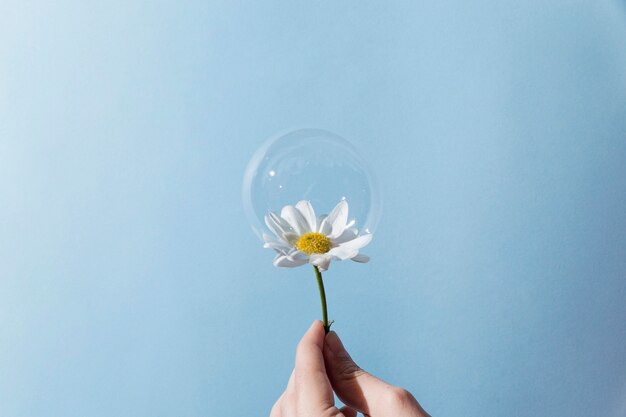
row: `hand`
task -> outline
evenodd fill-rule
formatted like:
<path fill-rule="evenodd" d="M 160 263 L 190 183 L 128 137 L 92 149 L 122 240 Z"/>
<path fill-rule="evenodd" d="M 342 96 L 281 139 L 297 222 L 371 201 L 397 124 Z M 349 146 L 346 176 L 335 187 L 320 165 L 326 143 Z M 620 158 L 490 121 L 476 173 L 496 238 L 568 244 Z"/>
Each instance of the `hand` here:
<path fill-rule="evenodd" d="M 321 321 L 316 321 L 304 335 L 298 346 L 296 354 L 296 364 L 285 391 L 272 408 L 270 417 L 355 417 L 358 411 L 369 417 L 429 417 L 410 393 L 403 389 L 387 384 L 359 368 L 352 360 L 335 332 L 331 332 L 325 336 Z M 340 410 L 335 407 L 334 402 L 333 390 L 346 405 Z"/>

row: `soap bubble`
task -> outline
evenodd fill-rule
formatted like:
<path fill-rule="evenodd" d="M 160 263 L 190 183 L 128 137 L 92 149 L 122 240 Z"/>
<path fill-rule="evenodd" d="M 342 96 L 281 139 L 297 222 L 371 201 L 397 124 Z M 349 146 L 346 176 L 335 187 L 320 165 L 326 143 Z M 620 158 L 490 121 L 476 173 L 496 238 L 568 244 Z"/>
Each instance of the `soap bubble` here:
<path fill-rule="evenodd" d="M 357 228 L 363 233 L 373 233 L 381 212 L 380 192 L 374 176 L 368 165 L 353 145 L 345 139 L 331 132 L 319 129 L 299 129 L 279 134 L 269 139 L 258 149 L 249 162 L 244 175 L 242 195 L 245 212 L 255 233 L 262 239 L 262 233 L 268 233 L 263 217 L 270 211 L 279 213 L 284 205 L 294 205 L 301 200 L 309 200 L 313 206 L 317 215 L 328 214 L 341 199 L 346 199 L 349 205 L 349 219 L 355 219 Z"/>

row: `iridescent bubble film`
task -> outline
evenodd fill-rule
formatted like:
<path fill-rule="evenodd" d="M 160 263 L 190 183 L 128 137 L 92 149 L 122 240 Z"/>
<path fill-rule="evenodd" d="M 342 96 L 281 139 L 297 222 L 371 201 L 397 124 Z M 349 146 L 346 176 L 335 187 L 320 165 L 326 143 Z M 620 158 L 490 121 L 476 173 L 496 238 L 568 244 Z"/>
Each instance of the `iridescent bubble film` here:
<path fill-rule="evenodd" d="M 294 204 L 300 200 L 310 200 L 318 215 L 327 213 L 342 199 L 347 199 L 349 206 L 349 217 L 356 220 L 356 227 L 365 232 L 374 232 L 381 212 L 381 201 L 379 189 L 373 173 L 357 148 L 345 139 L 329 131 L 311 128 L 294 130 L 279 134 L 268 139 L 256 152 L 251 159 L 245 172 L 242 191 L 242 197 L 246 214 L 255 233 L 260 237 L 265 230 L 264 217 L 269 211 L 279 212 L 284 205 Z"/>

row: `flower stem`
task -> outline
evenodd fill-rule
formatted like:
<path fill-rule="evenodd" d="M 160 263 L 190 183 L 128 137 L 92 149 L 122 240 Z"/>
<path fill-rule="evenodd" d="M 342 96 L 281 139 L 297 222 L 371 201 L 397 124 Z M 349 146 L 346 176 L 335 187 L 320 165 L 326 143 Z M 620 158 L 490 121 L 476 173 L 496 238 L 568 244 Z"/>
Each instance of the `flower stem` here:
<path fill-rule="evenodd" d="M 332 320 L 329 324 L 328 317 L 325 291 L 323 282 L 322 275 L 317 266 L 313 266 L 316 276 L 320 296 L 322 311 L 323 322 L 324 328 L 326 333 L 328 333 L 332 324 Z"/>

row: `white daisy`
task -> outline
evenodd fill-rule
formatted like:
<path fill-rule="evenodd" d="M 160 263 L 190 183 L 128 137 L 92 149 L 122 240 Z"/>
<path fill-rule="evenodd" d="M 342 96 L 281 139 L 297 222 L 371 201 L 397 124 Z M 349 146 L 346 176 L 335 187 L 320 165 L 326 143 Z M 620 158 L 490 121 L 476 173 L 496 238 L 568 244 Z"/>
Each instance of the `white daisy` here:
<path fill-rule="evenodd" d="M 369 244 L 372 238 L 372 234 L 359 235 L 358 229 L 354 228 L 355 220 L 348 221 L 348 203 L 344 200 L 340 201 L 329 214 L 316 217 L 314 210 L 309 201 L 301 200 L 295 206 L 287 205 L 282 209 L 280 215 L 271 212 L 265 216 L 265 223 L 276 236 L 263 235 L 265 248 L 274 249 L 277 253 L 273 263 L 277 267 L 295 267 L 310 263 L 316 266 L 322 272 L 327 270 L 331 260 L 343 260 L 350 259 L 354 261 L 364 263 L 369 261 L 369 256 L 359 254 L 359 250 Z"/>

